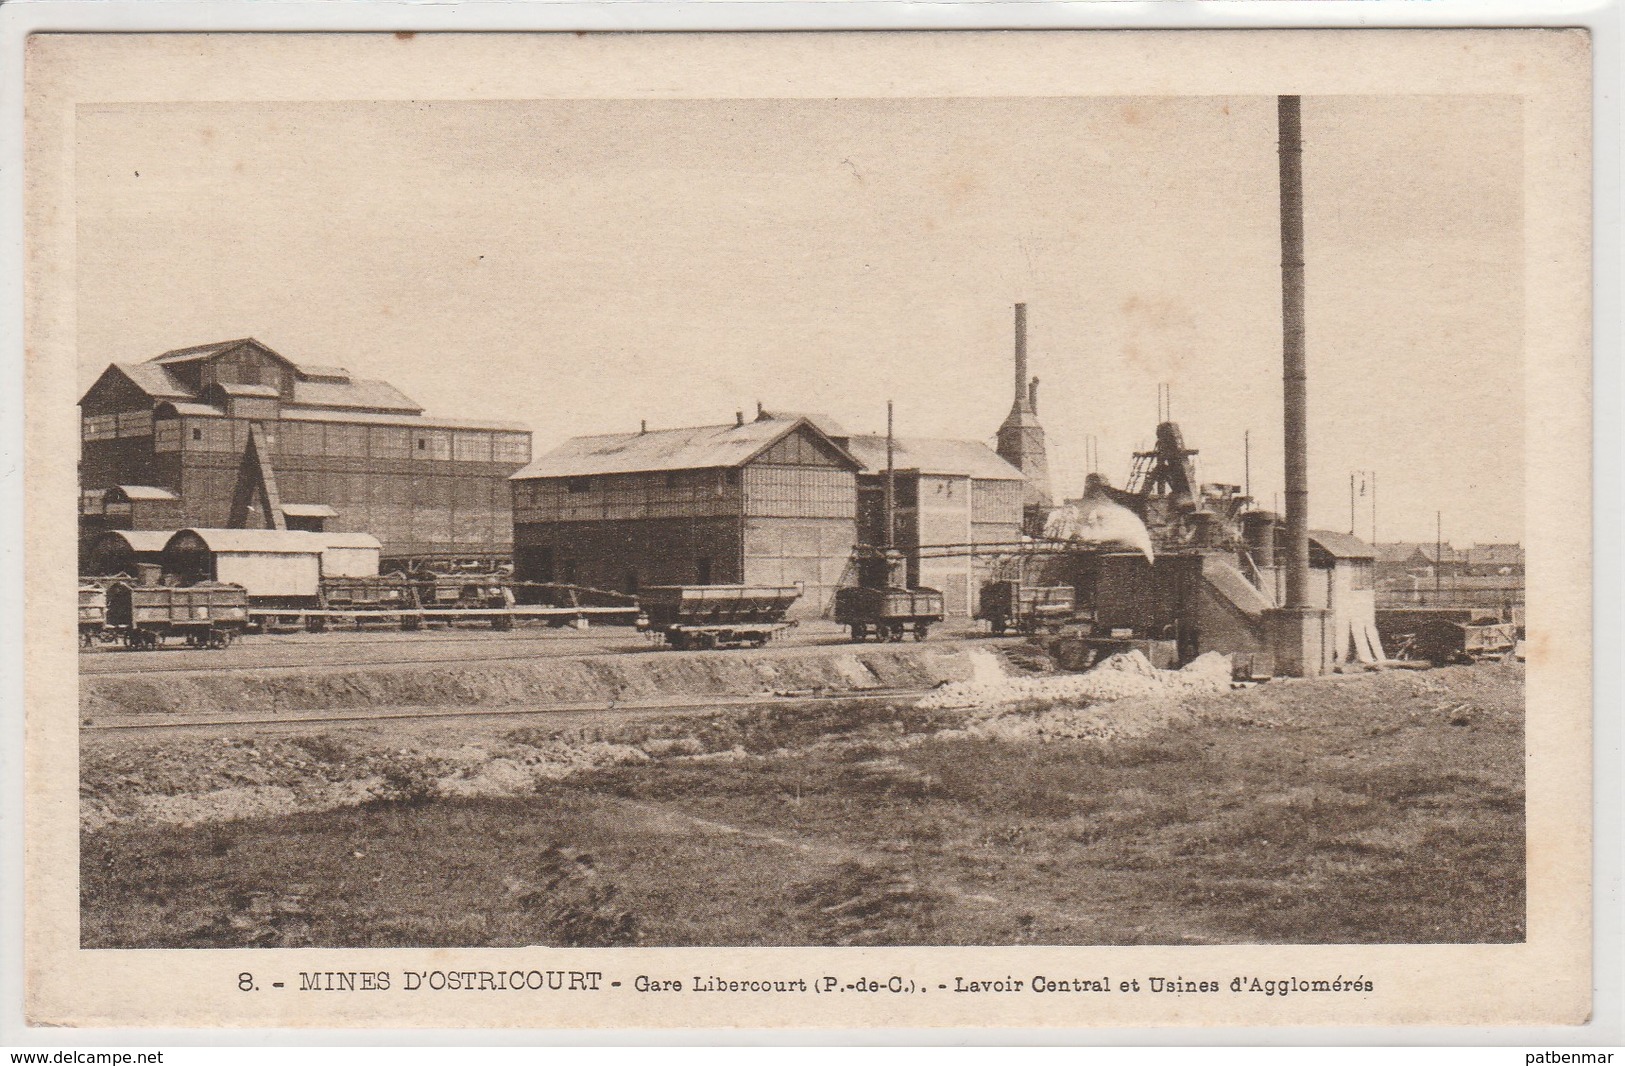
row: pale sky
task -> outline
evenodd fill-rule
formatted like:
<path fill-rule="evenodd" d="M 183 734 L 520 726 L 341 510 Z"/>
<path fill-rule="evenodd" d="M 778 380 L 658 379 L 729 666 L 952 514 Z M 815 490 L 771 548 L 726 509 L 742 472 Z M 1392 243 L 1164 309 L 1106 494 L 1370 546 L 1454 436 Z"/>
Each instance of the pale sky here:
<path fill-rule="evenodd" d="M 1098 437 L 1103 472 L 1121 486 L 1134 448 L 1152 441 L 1158 382 L 1173 383 L 1173 407 L 1205 481 L 1243 481 L 1243 432 L 1251 429 L 1253 493 L 1268 507 L 1281 487 L 1280 291 L 1275 102 L 1272 97 L 1169 98 L 148 104 L 82 106 L 77 115 L 78 343 L 85 386 L 107 364 L 217 340 L 252 335 L 292 359 L 389 380 L 439 416 L 521 421 L 533 428 L 537 454 L 576 434 L 723 422 L 754 406 L 825 413 L 855 432 L 883 430 L 887 398 L 896 401 L 899 434 L 990 439 L 1011 404 L 1012 304 L 1028 303 L 1030 350 L 1057 493 L 1081 491 L 1087 436 Z M 1347 530 L 1349 471 L 1378 471 L 1378 538 L 1432 540 L 1436 509 L 1456 544 L 1523 538 L 1522 113 L 1515 97 L 1309 97 L 1303 102 L 1312 524 Z M 1369 501 L 1360 501 L 1358 534 L 1370 537 Z"/>

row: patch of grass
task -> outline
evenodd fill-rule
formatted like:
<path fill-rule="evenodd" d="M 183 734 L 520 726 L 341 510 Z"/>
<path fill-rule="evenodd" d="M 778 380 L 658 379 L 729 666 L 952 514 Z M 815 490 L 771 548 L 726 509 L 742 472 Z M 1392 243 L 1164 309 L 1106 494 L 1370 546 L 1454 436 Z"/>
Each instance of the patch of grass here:
<path fill-rule="evenodd" d="M 456 799 L 414 792 L 424 767 L 404 764 L 393 788 L 411 800 L 186 829 L 122 825 L 82 837 L 82 927 L 85 946 L 655 944 L 794 944 L 1519 942 L 1525 934 L 1521 673 L 1495 667 L 1330 681 L 1201 698 L 1177 724 L 1139 738 L 1037 742 L 917 734 L 912 712 L 839 705 L 639 725 L 653 762 L 602 767 L 539 785 L 535 796 L 508 800 Z M 1471 724 L 1455 725 L 1435 707 L 1472 702 Z M 737 755 L 694 758 L 695 748 Z"/>

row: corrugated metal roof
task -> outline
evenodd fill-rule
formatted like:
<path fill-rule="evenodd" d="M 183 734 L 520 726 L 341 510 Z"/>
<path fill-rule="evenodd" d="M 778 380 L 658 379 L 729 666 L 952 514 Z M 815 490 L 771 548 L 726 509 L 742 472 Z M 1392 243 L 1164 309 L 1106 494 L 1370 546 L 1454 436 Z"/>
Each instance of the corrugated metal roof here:
<path fill-rule="evenodd" d="M 174 492 L 160 487 L 137 485 L 119 485 L 114 487 L 129 500 L 150 500 L 173 501 L 180 499 Z"/>
<path fill-rule="evenodd" d="M 728 467 L 740 466 L 802 425 L 823 436 L 816 428 L 804 420 L 786 421 L 767 419 L 736 424 L 681 428 L 572 438 L 510 477 L 514 480 Z"/>
<path fill-rule="evenodd" d="M 423 408 L 387 382 L 376 380 L 356 380 L 343 383 L 326 381 L 295 381 L 292 402 L 300 405 L 333 408 L 365 408 L 392 412 L 421 413 Z"/>
<path fill-rule="evenodd" d="M 1365 542 L 1354 536 L 1345 533 L 1322 530 L 1309 530 L 1309 538 L 1334 558 L 1359 559 L 1373 559 L 1376 555 L 1375 550 Z"/>
<path fill-rule="evenodd" d="M 161 551 L 173 535 L 172 531 L 152 531 L 106 530 L 97 536 L 96 541 L 115 539 L 123 541 L 131 551 L 139 553 L 153 553 Z"/>
<path fill-rule="evenodd" d="M 320 554 L 325 543 L 321 535 L 303 531 L 289 531 L 266 529 L 234 529 L 193 528 L 177 531 L 166 545 L 166 550 L 178 539 L 190 534 L 198 538 L 212 553 L 298 554 Z"/>
<path fill-rule="evenodd" d="M 280 413 L 283 420 L 381 425 L 392 425 L 413 428 L 448 429 L 464 429 L 529 433 L 529 427 L 519 423 L 482 420 L 441 418 L 400 413 L 385 413 L 324 409 L 305 409 L 284 405 Z"/>
<path fill-rule="evenodd" d="M 319 517 L 323 518 L 336 517 L 338 512 L 331 506 L 324 504 L 308 504 L 286 503 L 281 505 L 281 511 L 285 516 L 306 518 Z"/>
<path fill-rule="evenodd" d="M 894 466 L 900 470 L 915 470 L 924 474 L 966 476 L 980 480 L 1024 481 L 1024 474 L 980 441 L 936 438 L 894 437 Z M 886 468 L 886 437 L 877 435 L 862 435 L 849 438 L 848 450 L 864 464 L 866 473 L 883 473 Z"/>

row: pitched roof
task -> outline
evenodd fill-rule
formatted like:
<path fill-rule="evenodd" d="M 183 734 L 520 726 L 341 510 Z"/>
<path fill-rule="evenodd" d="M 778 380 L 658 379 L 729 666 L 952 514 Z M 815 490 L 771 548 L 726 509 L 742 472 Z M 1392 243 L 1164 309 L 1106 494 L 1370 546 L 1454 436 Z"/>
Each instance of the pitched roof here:
<path fill-rule="evenodd" d="M 319 534 L 309 532 L 262 529 L 189 528 L 177 531 L 165 546 L 166 551 L 180 538 L 190 535 L 196 537 L 212 552 L 274 554 L 318 554 L 323 550 L 324 542 Z"/>
<path fill-rule="evenodd" d="M 966 476 L 980 480 L 1025 481 L 1023 473 L 980 441 L 938 438 L 894 437 L 894 467 L 901 470 L 916 470 L 923 474 Z M 883 473 L 886 468 L 886 437 L 878 435 L 858 435 L 848 439 L 848 450 L 863 463 L 866 473 Z"/>
<path fill-rule="evenodd" d="M 515 480 L 741 466 L 799 427 L 804 427 L 857 466 L 859 462 L 805 418 L 788 421 L 770 419 L 746 423 L 656 430 L 646 432 L 574 437 L 511 476 Z"/>
<path fill-rule="evenodd" d="M 326 504 L 315 504 L 283 503 L 280 508 L 285 517 L 299 517 L 303 518 L 318 517 L 324 518 L 336 517 L 338 512 L 331 506 Z"/>
<path fill-rule="evenodd" d="M 358 408 L 417 414 L 424 409 L 387 382 L 376 380 L 321 381 L 299 380 L 294 383 L 293 403 L 304 406 L 347 409 Z"/>
<path fill-rule="evenodd" d="M 782 411 L 773 411 L 761 410 L 756 420 L 794 421 L 798 419 L 804 419 L 816 427 L 830 439 L 839 442 L 850 437 L 850 433 L 835 420 L 825 414 Z"/>
<path fill-rule="evenodd" d="M 229 382 L 217 382 L 209 388 L 218 388 L 225 394 L 229 396 L 241 396 L 275 398 L 280 396 L 279 390 L 273 386 L 257 384 L 248 384 Z"/>
<path fill-rule="evenodd" d="M 1434 542 L 1388 542 L 1376 545 L 1377 558 L 1384 563 L 1403 563 L 1415 556 L 1419 555 L 1430 564 L 1436 561 L 1435 553 L 1438 550 Z M 1445 543 L 1442 547 L 1442 557 L 1444 562 L 1458 562 L 1466 559 L 1466 552 Z"/>
<path fill-rule="evenodd" d="M 1309 534 L 1311 541 L 1331 556 L 1340 559 L 1373 559 L 1376 555 L 1375 550 L 1365 542 L 1350 534 L 1323 530 L 1310 530 Z"/>
<path fill-rule="evenodd" d="M 442 418 L 418 415 L 411 412 L 382 413 L 378 412 L 320 408 L 306 408 L 284 405 L 281 411 L 282 421 L 333 422 L 347 424 L 391 425 L 420 429 L 461 429 L 529 433 L 529 427 L 519 423 L 487 420 Z"/>
<path fill-rule="evenodd" d="M 151 362 L 141 363 L 115 363 L 111 366 L 122 373 L 144 392 L 155 399 L 192 399 L 196 396 L 162 366 Z"/>
<path fill-rule="evenodd" d="M 177 349 L 166 352 L 147 361 L 153 363 L 168 363 L 188 361 L 207 358 L 246 343 L 259 343 L 250 338 L 239 338 L 237 339 Z"/>
<path fill-rule="evenodd" d="M 1470 565 L 1523 565 L 1525 557 L 1524 549 L 1521 544 L 1476 544 L 1466 550 L 1467 559 Z"/>

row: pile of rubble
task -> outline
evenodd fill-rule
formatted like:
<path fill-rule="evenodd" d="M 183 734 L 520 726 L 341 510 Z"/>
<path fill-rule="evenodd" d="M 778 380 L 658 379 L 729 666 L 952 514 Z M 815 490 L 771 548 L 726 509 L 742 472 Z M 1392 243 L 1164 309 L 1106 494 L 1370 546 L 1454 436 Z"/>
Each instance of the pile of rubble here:
<path fill-rule="evenodd" d="M 1030 677 L 978 677 L 972 680 L 947 684 L 915 705 L 922 710 L 985 708 L 1032 701 L 1092 704 L 1131 698 L 1198 692 L 1220 692 L 1229 690 L 1233 667 L 1228 657 L 1215 652 L 1206 653 L 1178 671 L 1158 671 L 1142 653 L 1136 650 L 1111 656 L 1086 673 Z"/>

